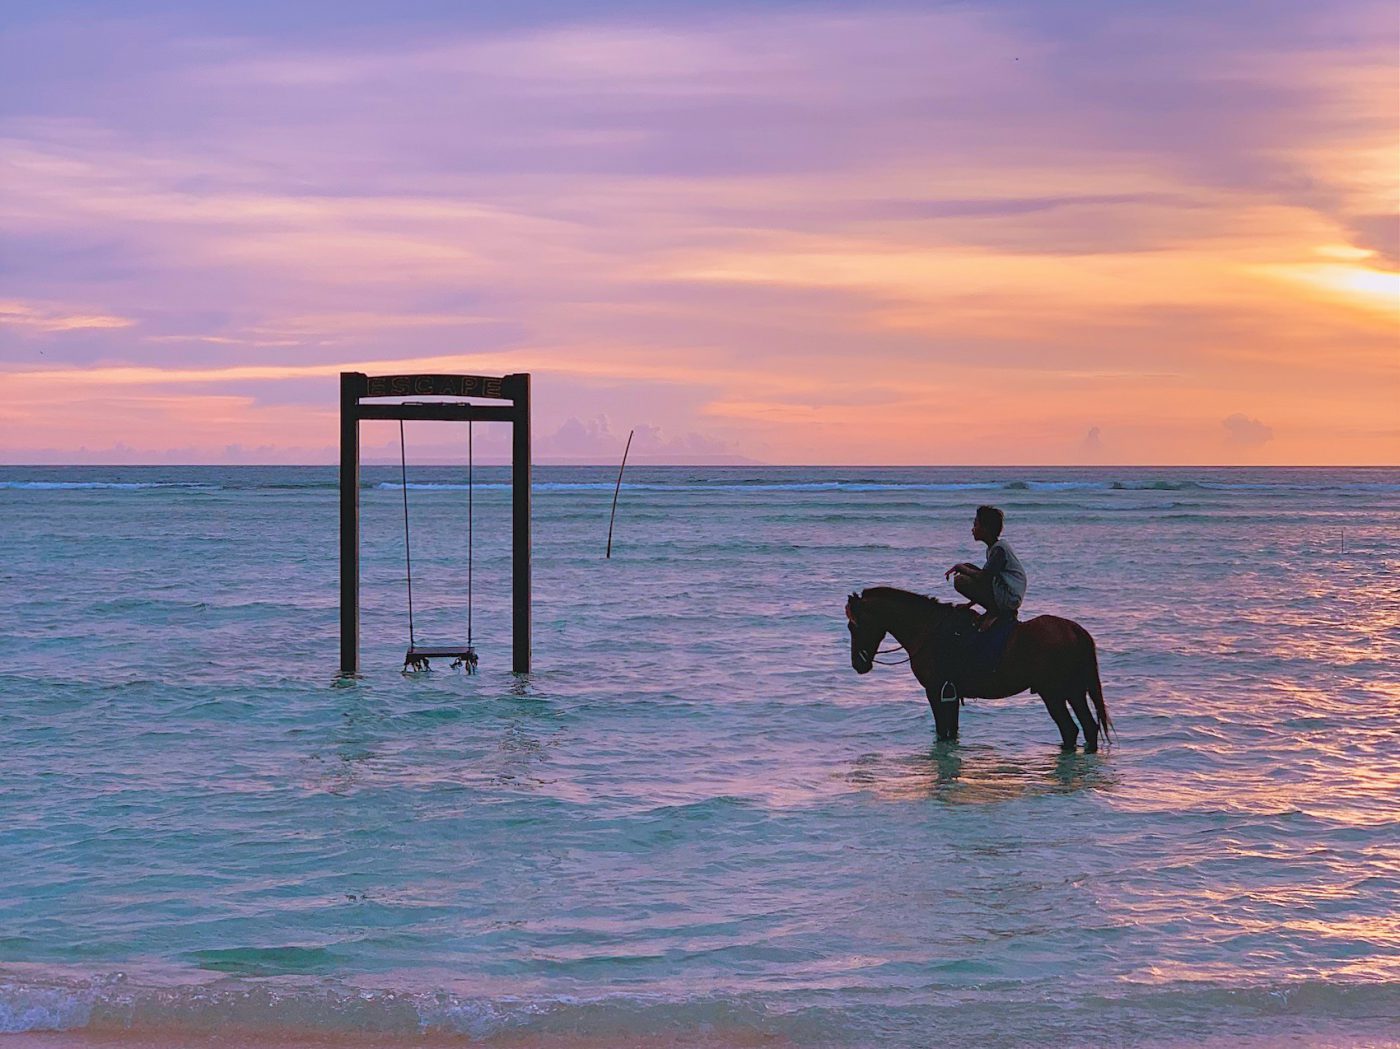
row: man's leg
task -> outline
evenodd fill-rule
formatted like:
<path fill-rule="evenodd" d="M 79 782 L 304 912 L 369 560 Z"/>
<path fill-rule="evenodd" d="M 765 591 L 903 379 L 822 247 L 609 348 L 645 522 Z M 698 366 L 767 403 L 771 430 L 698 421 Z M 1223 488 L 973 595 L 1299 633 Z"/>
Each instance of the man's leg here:
<path fill-rule="evenodd" d="M 956 591 L 974 604 L 983 606 L 990 614 L 995 606 L 989 578 L 980 569 L 955 572 L 952 580 Z M 960 637 L 948 648 L 945 672 L 949 680 L 955 683 L 959 694 L 962 690 L 962 682 L 970 659 L 969 649 L 975 634 L 969 633 Z M 934 706 L 936 719 L 942 739 L 945 719 L 938 718 L 939 713 L 945 709 L 941 703 L 936 704 L 930 691 L 930 701 Z M 956 707 L 952 707 L 952 732 L 956 735 Z"/>
<path fill-rule="evenodd" d="M 952 581 L 957 592 L 972 602 L 981 606 L 989 612 L 996 610 L 996 602 L 989 577 L 980 570 L 975 573 L 967 572 L 958 572 L 954 574 Z"/>
<path fill-rule="evenodd" d="M 1000 609 L 990 577 L 984 572 L 979 570 L 975 573 L 957 573 L 954 577 L 954 584 L 959 593 L 985 609 L 985 613 L 978 627 L 979 631 L 986 631 L 998 622 Z"/>

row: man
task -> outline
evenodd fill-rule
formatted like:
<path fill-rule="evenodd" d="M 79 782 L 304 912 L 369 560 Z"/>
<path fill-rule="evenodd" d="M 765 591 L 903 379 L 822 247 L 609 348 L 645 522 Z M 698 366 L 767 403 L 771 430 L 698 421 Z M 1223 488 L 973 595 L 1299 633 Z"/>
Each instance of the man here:
<path fill-rule="evenodd" d="M 977 509 L 972 528 L 973 539 L 988 545 L 986 564 L 980 569 L 969 563 L 956 564 L 945 573 L 945 580 L 951 577 L 956 590 L 971 602 L 982 606 L 987 611 L 980 629 L 989 629 L 1003 616 L 1015 618 L 1026 591 L 1027 579 L 1023 567 L 1007 542 L 1000 538 L 1004 522 L 1004 514 L 1000 509 L 985 504 Z"/>

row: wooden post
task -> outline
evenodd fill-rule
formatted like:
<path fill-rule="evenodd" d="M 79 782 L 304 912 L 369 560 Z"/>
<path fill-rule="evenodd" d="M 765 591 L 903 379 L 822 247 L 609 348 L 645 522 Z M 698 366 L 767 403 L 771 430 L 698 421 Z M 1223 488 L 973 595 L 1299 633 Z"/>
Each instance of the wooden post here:
<path fill-rule="evenodd" d="M 530 375 L 525 373 L 506 376 L 503 386 L 513 402 L 512 443 L 512 667 L 514 673 L 529 673 L 531 660 L 531 482 Z"/>
<path fill-rule="evenodd" d="M 359 672 L 359 546 L 360 536 L 359 511 L 359 401 L 365 390 L 366 378 L 363 373 L 341 373 L 340 488 L 340 673 L 344 676 L 356 676 Z"/>
<path fill-rule="evenodd" d="M 531 557 L 530 534 L 531 486 L 530 374 L 520 373 L 502 377 L 467 375 L 410 374 L 370 377 L 358 372 L 342 372 L 341 377 L 340 542 L 341 675 L 354 676 L 359 674 L 359 422 L 369 420 L 509 421 L 512 425 L 512 670 L 517 673 L 529 673 L 531 662 Z M 413 396 L 490 399 L 513 402 L 508 406 L 473 403 L 360 403 L 381 398 L 400 398 Z M 466 648 L 426 649 L 410 648 L 409 655 L 462 655 Z"/>

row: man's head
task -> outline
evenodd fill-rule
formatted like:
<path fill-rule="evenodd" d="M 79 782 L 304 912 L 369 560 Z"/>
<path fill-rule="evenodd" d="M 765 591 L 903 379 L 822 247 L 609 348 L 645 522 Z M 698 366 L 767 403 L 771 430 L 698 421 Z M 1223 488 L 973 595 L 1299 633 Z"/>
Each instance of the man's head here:
<path fill-rule="evenodd" d="M 973 536 L 976 541 L 990 544 L 996 542 L 1002 532 L 1004 521 L 1003 511 L 990 505 L 982 505 L 977 508 L 973 526 Z"/>

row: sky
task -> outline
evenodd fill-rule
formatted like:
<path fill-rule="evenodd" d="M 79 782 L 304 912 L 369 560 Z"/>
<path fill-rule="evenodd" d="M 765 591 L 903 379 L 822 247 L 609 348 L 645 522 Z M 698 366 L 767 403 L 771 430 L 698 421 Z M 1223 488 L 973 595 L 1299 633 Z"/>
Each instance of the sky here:
<path fill-rule="evenodd" d="M 1004 0 L 958 3 L 437 2 L 7 0 L 0 56 L 0 354 L 0 463 L 334 463 L 340 371 L 533 374 L 535 455 L 540 462 L 616 462 L 631 429 L 637 462 L 808 464 L 1397 464 L 1400 455 L 1400 16 L 1392 3 Z M 409 425 L 410 455 L 427 462 L 459 456 L 462 437 L 444 423 Z M 394 423 L 364 423 L 365 459 L 398 457 Z M 508 454 L 508 425 L 481 426 L 482 460 Z"/>

